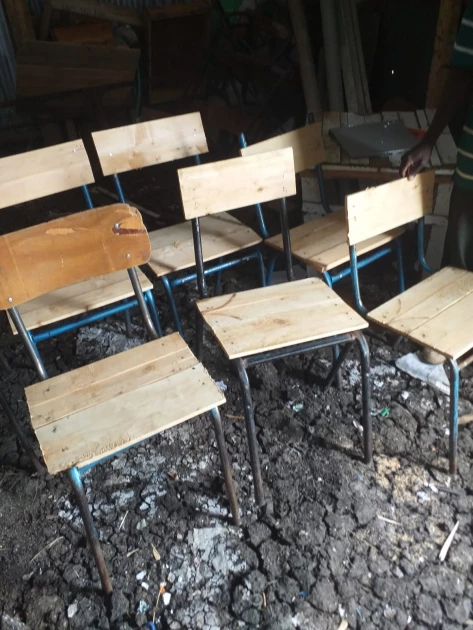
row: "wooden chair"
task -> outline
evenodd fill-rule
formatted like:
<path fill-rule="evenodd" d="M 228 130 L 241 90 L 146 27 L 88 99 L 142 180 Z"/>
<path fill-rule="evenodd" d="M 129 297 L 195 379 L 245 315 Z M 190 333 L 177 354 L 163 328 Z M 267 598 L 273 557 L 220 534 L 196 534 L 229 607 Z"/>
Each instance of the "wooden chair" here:
<path fill-rule="evenodd" d="M 438 272 L 368 313 L 369 320 L 397 334 L 408 338 L 422 346 L 436 351 L 445 357 L 450 373 L 450 408 L 449 465 L 450 473 L 455 474 L 457 469 L 458 415 L 459 381 L 460 371 L 473 361 L 473 334 L 472 330 L 473 314 L 473 272 L 447 267 Z M 411 183 L 406 178 L 346 197 L 346 211 L 349 228 L 348 239 L 351 255 L 356 256 L 357 244 L 380 233 L 414 221 L 420 222 L 419 233 L 423 232 L 423 219 L 433 208 L 433 195 L 435 175 L 432 171 L 417 176 Z M 357 275 L 353 274 L 354 291 L 359 294 Z M 422 248 L 423 242 L 422 236 L 419 241 Z"/>
<path fill-rule="evenodd" d="M 192 113 L 92 133 L 104 176 L 112 175 L 119 198 L 124 203 L 125 198 L 119 178 L 120 173 L 193 156 L 196 163 L 200 164 L 200 155 L 209 152 L 200 114 Z M 261 282 L 265 284 L 265 267 L 259 246 L 267 234 L 262 213 L 259 208 L 258 214 L 261 236 L 229 214 L 223 212 L 219 217 L 211 216 L 203 218 L 201 225 L 204 263 L 217 262 L 205 269 L 206 276 L 217 273 L 217 288 L 220 284 L 220 274 L 222 270 L 251 260 L 258 260 Z M 162 280 L 172 311 L 176 328 L 182 335 L 182 330 L 173 289 L 196 279 L 194 252 L 191 225 L 187 222 L 180 222 L 175 225 L 150 232 L 152 251 L 149 267 L 153 274 Z M 239 252 L 241 256 L 228 258 Z"/>
<path fill-rule="evenodd" d="M 351 345 L 357 341 L 361 354 L 363 397 L 364 454 L 366 463 L 371 461 L 372 453 L 369 369 L 369 348 L 361 331 L 367 327 L 366 321 L 355 311 L 346 304 L 320 279 L 314 278 L 208 298 L 203 262 L 200 222 L 201 218 L 229 210 L 274 200 L 281 199 L 281 221 L 288 250 L 290 252 L 290 235 L 287 229 L 286 197 L 295 194 L 296 187 L 292 147 L 285 149 L 178 170 L 185 217 L 192 221 L 199 288 L 201 300 L 197 302 L 197 356 L 202 357 L 204 321 L 208 326 L 238 373 L 242 393 L 251 464 L 257 504 L 262 505 L 264 498 L 254 420 L 254 413 L 247 368 L 257 364 L 321 348 L 345 344 L 327 379 L 327 385 L 333 381 Z M 292 277 L 291 259 L 289 255 L 288 278 Z"/>
<path fill-rule="evenodd" d="M 316 169 L 322 203 L 326 214 L 290 230 L 292 247 L 291 252 L 293 257 L 313 269 L 322 276 L 330 287 L 339 280 L 353 273 L 353 266 L 351 262 L 347 242 L 347 226 L 343 210 L 332 212 L 326 200 L 323 175 L 321 164 L 325 161 L 325 156 L 320 123 L 316 123 L 241 149 L 241 155 L 247 156 L 277 149 L 293 147 L 296 174 L 311 169 Z M 401 242 L 400 238 L 404 232 L 404 227 L 382 232 L 358 245 L 357 250 L 361 260 L 357 260 L 357 269 L 360 269 L 391 253 L 395 250 L 397 254 L 400 292 L 404 290 L 404 277 Z M 284 252 L 283 233 L 265 240 L 265 244 L 279 252 Z M 268 268 L 268 285 L 270 283 L 277 255 L 273 255 Z M 360 313 L 365 314 L 361 304 L 357 300 L 357 307 Z"/>
<path fill-rule="evenodd" d="M 138 210 L 125 205 L 119 204 L 76 214 L 0 237 L 0 308 L 10 315 L 33 361 L 41 382 L 26 388 L 26 396 L 33 426 L 49 472 L 55 474 L 67 470 L 97 565 L 103 589 L 107 595 L 113 590 L 96 531 L 87 504 L 81 476 L 97 464 L 150 437 L 208 411 L 212 414 L 228 495 L 234 520 L 238 522 L 238 509 L 218 408 L 224 401 L 223 395 L 177 333 L 159 339 L 142 292 L 137 267 L 147 262 L 150 255 L 149 239 Z M 50 378 L 36 346 L 31 340 L 21 315 L 21 305 L 42 295 L 101 274 L 114 274 L 120 271 L 126 273 L 142 313 L 147 330 L 153 341 L 89 365 Z"/>
<path fill-rule="evenodd" d="M 108 276 L 94 277 L 73 285 L 60 288 L 21 305 L 20 312 L 26 327 L 31 333 L 34 344 L 123 311 L 128 318 L 130 309 L 138 305 L 125 270 Z M 0 159 L 0 209 L 81 187 L 88 208 L 92 208 L 93 204 L 87 186 L 93 182 L 94 178 L 85 148 L 81 139 Z M 139 279 L 152 314 L 156 328 L 161 332 L 158 313 L 154 301 L 151 283 L 140 270 Z M 14 335 L 18 331 L 10 320 Z M 34 274 L 34 265 L 31 270 Z"/>

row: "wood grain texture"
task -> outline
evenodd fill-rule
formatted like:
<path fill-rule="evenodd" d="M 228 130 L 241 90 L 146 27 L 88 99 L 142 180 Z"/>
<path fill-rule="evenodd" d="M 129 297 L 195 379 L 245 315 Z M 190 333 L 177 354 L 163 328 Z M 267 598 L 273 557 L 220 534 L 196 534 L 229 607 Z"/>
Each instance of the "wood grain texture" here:
<path fill-rule="evenodd" d="M 197 306 L 206 322 L 211 329 L 229 359 L 248 356 L 258 353 L 366 328 L 368 323 L 355 311 L 339 298 L 337 294 L 320 279 L 310 278 L 308 279 L 212 298 L 198 302 Z"/>
<path fill-rule="evenodd" d="M 32 17 L 29 8 L 27 0 L 3 0 L 4 7 L 8 20 L 13 37 L 13 39 L 17 47 L 25 40 L 30 40 L 36 38 Z"/>
<path fill-rule="evenodd" d="M 345 209 L 348 226 L 348 244 L 354 245 L 423 217 L 433 211 L 433 202 L 435 174 L 432 170 L 418 175 L 413 181 L 409 181 L 405 178 L 347 196 L 345 202 Z"/>
<path fill-rule="evenodd" d="M 92 133 L 93 138 L 99 157 L 103 173 L 105 176 L 167 162 L 208 152 L 208 148 L 200 113 L 187 114 L 120 127 Z"/>
<path fill-rule="evenodd" d="M 296 174 L 306 170 L 314 169 L 319 164 L 325 161 L 325 150 L 322 138 L 322 123 L 315 123 L 249 146 L 241 150 L 241 156 L 247 156 L 292 147 L 294 158 L 294 169 Z"/>
<path fill-rule="evenodd" d="M 5 235 L 0 236 L 0 258 L 2 265 L 0 272 L 0 309 L 4 310 L 23 303 L 55 290 L 90 278 L 144 264 L 149 260 L 150 252 L 149 238 L 140 214 L 136 209 L 124 204 L 117 204 L 72 215 Z"/>
<path fill-rule="evenodd" d="M 195 266 L 195 254 L 191 223 L 185 222 L 149 233 L 151 244 L 151 256 L 148 264 L 158 277 Z M 262 242 L 262 238 L 254 231 L 226 212 L 218 215 L 205 217 L 200 222 L 204 263 L 258 244 Z"/>
<path fill-rule="evenodd" d="M 224 403 L 225 399 L 204 368 L 196 359 L 180 336 L 177 333 L 37 384 L 25 389 L 32 420 L 49 472 L 53 474 L 74 466 L 86 465 L 196 416 Z"/>
<path fill-rule="evenodd" d="M 88 90 L 101 86 L 111 86 L 115 84 L 133 83 L 141 51 L 123 46 L 103 46 L 43 41 L 24 41 L 19 48 L 17 55 L 17 98 L 26 98 L 79 90 Z"/>
<path fill-rule="evenodd" d="M 446 267 L 368 314 L 369 319 L 389 329 L 401 334 L 450 358 L 457 359 L 473 348 L 473 272 Z"/>
<path fill-rule="evenodd" d="M 19 306 L 19 312 L 27 329 L 31 330 L 70 318 L 120 301 L 135 295 L 127 271 L 124 270 L 92 278 L 42 295 Z M 139 269 L 138 275 L 143 291 L 152 290 L 153 285 Z M 9 317 L 13 333 L 17 333 L 13 323 Z"/>
<path fill-rule="evenodd" d="M 178 170 L 184 214 L 187 219 L 199 217 L 287 197 L 296 194 L 296 185 L 292 147 L 267 153 L 236 158 Z"/>
<path fill-rule="evenodd" d="M 291 248 L 293 256 L 320 272 L 328 271 L 349 262 L 349 249 L 347 239 L 347 225 L 344 211 L 338 211 L 305 223 L 290 230 L 291 240 Z M 394 240 L 406 230 L 402 227 L 391 231 L 382 233 L 357 245 L 357 254 L 362 255 L 374 250 Z M 267 245 L 282 252 L 284 251 L 282 235 L 278 235 L 264 241 Z"/>
<path fill-rule="evenodd" d="M 69 142 L 0 159 L 0 209 L 4 208 L 93 183 L 94 179 L 90 164 L 83 142 L 79 139 Z"/>

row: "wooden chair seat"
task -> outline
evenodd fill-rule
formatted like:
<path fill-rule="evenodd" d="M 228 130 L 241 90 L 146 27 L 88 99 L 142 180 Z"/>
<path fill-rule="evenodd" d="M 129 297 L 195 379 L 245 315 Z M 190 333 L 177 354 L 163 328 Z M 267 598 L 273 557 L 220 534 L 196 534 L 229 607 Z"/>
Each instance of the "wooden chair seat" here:
<path fill-rule="evenodd" d="M 149 233 L 152 250 L 149 265 L 158 277 L 195 266 L 195 257 L 191 222 L 187 222 L 179 224 Z M 216 216 L 207 216 L 201 219 L 201 233 L 204 263 L 258 244 L 262 242 L 262 238 L 254 231 L 226 212 Z"/>
<path fill-rule="evenodd" d="M 308 279 L 211 298 L 198 302 L 198 307 L 205 321 L 212 330 L 230 360 L 272 350 L 367 328 L 367 322 L 350 307 L 331 289 L 322 280 L 315 278 Z"/>
<path fill-rule="evenodd" d="M 71 468 L 88 465 L 175 425 L 179 424 L 224 403 L 225 399 L 204 368 L 197 360 L 177 332 L 168 336 L 25 388 L 32 424 L 41 447 L 48 470 L 52 474 Z"/>
<path fill-rule="evenodd" d="M 457 359 L 473 348 L 473 272 L 446 267 L 418 284 L 369 313 L 369 319 L 422 345 L 437 351 L 449 359 Z"/>
<path fill-rule="evenodd" d="M 324 216 L 296 227 L 290 230 L 292 254 L 306 264 L 320 272 L 327 271 L 349 262 L 349 249 L 347 241 L 347 225 L 344 211 L 342 210 Z M 357 245 L 357 255 L 363 255 L 394 240 L 405 232 L 405 228 L 401 227 L 380 234 Z M 282 235 L 281 234 L 264 241 L 270 246 L 279 251 L 284 252 Z"/>
<path fill-rule="evenodd" d="M 121 270 L 64 287 L 50 292 L 20 305 L 18 309 L 26 327 L 30 330 L 51 324 L 118 302 L 123 299 L 135 296 L 127 270 Z M 152 284 L 140 270 L 138 274 L 143 291 L 152 289 Z M 18 334 L 11 319 L 10 324 L 14 334 Z"/>

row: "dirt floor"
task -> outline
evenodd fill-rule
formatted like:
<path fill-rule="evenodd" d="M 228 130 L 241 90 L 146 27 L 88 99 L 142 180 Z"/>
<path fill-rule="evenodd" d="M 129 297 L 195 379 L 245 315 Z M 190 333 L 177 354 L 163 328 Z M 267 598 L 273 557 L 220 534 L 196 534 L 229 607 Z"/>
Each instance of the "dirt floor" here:
<path fill-rule="evenodd" d="M 352 629 L 458 629 L 471 625 L 473 585 L 472 509 L 473 505 L 472 424 L 460 428 L 458 478 L 447 476 L 448 398 L 397 370 L 394 359 L 413 349 L 405 340 L 394 350 L 392 337 L 370 336 L 373 392 L 374 465 L 367 467 L 361 462 L 360 373 L 356 352 L 349 356 L 343 368 L 343 389 L 322 390 L 320 381 L 329 369 L 331 354 L 323 352 L 264 365 L 250 371 L 267 504 L 260 516 L 255 509 L 239 385 L 227 362 L 208 333 L 205 364 L 227 396 L 227 404 L 222 409 L 225 432 L 242 514 L 242 526 L 236 529 L 230 522 L 216 446 L 209 417 L 202 417 L 171 430 L 97 467 L 85 477 L 86 490 L 115 588 L 109 607 L 104 604 L 96 571 L 66 476 L 40 478 L 34 473 L 4 417 L 0 415 L 0 630 L 72 628 L 125 630 L 144 627 L 154 617 L 160 630 L 226 630 L 257 628 L 272 630 L 336 630 L 344 618 Z M 117 318 L 40 345 L 50 374 L 71 369 L 146 339 L 138 314 L 134 318 L 134 339 L 126 339 L 123 321 Z M 37 379 L 24 349 L 12 341 L 4 321 L 3 352 L 11 369 L 1 366 L 0 385 L 24 427 L 29 428 L 23 388 Z M 382 274 L 368 279 L 362 290 L 368 302 L 387 299 L 393 278 Z M 256 285 L 255 268 L 247 267 L 224 278 L 225 293 Z M 193 343 L 193 320 L 188 307 L 195 295 L 195 287 L 181 291 L 177 298 L 188 342 Z M 468 370 L 461 384 L 461 412 L 473 409 L 473 370 Z M 159 285 L 157 295 L 166 332 L 172 332 L 170 313 Z M 439 562 L 439 551 L 457 521 L 458 529 L 445 562 Z M 147 195 L 137 195 L 136 202 L 145 204 Z"/>
<path fill-rule="evenodd" d="M 351 628 L 455 629 L 465 627 L 471 615 L 473 550 L 471 525 L 473 482 L 471 471 L 473 437 L 470 425 L 460 430 L 460 475 L 453 481 L 447 474 L 447 398 L 396 370 L 394 360 L 410 348 L 405 341 L 394 352 L 391 339 L 371 338 L 375 464 L 368 468 L 361 462 L 360 372 L 355 352 L 343 367 L 343 390 L 322 390 L 319 383 L 329 366 L 330 354 L 322 352 L 253 368 L 251 376 L 267 504 L 259 518 L 255 509 L 238 382 L 208 334 L 205 363 L 226 394 L 228 403 L 223 409 L 226 436 L 243 519 L 241 529 L 230 524 L 216 445 L 208 417 L 193 420 L 121 455 L 87 474 L 85 484 L 115 588 L 110 607 L 104 606 L 98 578 L 66 476 L 39 478 L 31 469 L 6 421 L 0 420 L 0 625 L 1 629 L 100 628 L 141 628 L 155 616 L 157 628 L 173 630 L 259 628 L 271 630 L 336 630 L 344 618 Z M 123 321 L 113 320 L 41 345 L 51 374 L 75 367 L 144 340 L 144 332 L 136 314 L 132 341 L 125 338 Z M 22 346 L 7 343 L 4 350 L 12 371 L 2 370 L 1 385 L 15 411 L 27 427 L 23 387 L 36 379 Z M 462 383 L 462 411 L 471 409 L 473 372 L 468 373 Z M 237 280 L 226 278 L 225 291 L 254 284 L 251 267 Z M 457 520 L 460 524 L 445 562 L 439 562 L 440 549 Z M 185 316 L 190 291 L 179 294 L 179 306 L 192 343 L 192 319 Z M 163 298 L 162 319 L 170 332 L 170 318 Z M 161 584 L 165 589 L 157 604 Z"/>

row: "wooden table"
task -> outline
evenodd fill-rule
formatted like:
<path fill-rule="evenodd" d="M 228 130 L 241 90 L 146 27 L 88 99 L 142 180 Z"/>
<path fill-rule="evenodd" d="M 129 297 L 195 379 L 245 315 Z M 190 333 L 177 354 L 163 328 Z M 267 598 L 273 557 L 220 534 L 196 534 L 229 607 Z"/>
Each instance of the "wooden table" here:
<path fill-rule="evenodd" d="M 426 130 L 431 122 L 435 113 L 435 108 L 413 112 L 385 112 L 363 116 L 351 113 L 328 112 L 324 113 L 322 132 L 327 155 L 327 160 L 323 167 L 325 179 L 347 179 L 387 181 L 397 178 L 402 154 L 398 154 L 381 158 L 366 158 L 350 159 L 329 134 L 331 129 L 346 126 L 385 121 L 402 120 L 406 127 L 410 128 Z M 456 163 L 457 147 L 450 132 L 446 130 L 440 137 L 432 154 L 430 167 L 434 167 L 436 174 L 436 183 L 451 183 Z"/>

